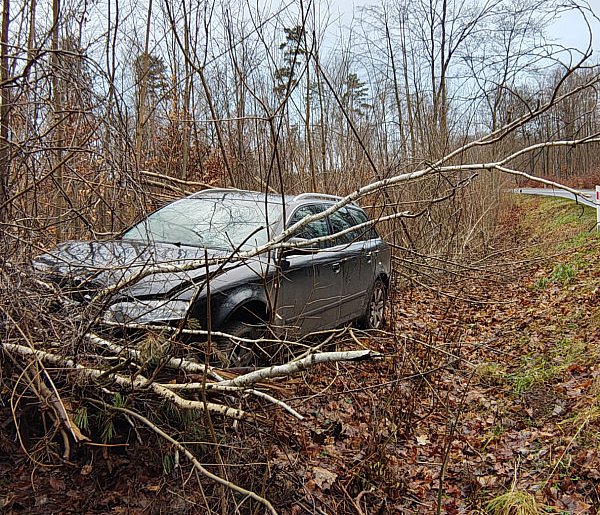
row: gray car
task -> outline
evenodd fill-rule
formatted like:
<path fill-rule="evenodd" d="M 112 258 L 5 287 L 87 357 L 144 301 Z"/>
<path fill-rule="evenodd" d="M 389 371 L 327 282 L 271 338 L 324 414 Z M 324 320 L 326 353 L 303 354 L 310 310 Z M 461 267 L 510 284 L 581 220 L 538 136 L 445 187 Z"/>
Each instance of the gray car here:
<path fill-rule="evenodd" d="M 105 288 L 119 285 L 104 306 L 101 318 L 105 324 L 127 326 L 166 325 L 224 332 L 239 338 L 255 339 L 264 335 L 267 329 L 276 336 L 290 339 L 356 322 L 365 328 L 382 328 L 390 277 L 390 249 L 371 225 L 365 212 L 355 204 L 350 204 L 301 228 L 286 239 L 290 246 L 258 253 L 254 251 L 305 217 L 321 213 L 338 201 L 339 197 L 310 193 L 288 196 L 230 189 L 214 189 L 203 191 L 173 202 L 158 210 L 111 241 L 68 241 L 36 259 L 33 267 L 60 285 L 66 294 L 82 303 L 89 303 Z M 273 351 L 251 349 L 239 340 L 220 341 L 221 352 L 226 352 L 228 364 L 242 365 L 254 361 L 269 361 Z"/>

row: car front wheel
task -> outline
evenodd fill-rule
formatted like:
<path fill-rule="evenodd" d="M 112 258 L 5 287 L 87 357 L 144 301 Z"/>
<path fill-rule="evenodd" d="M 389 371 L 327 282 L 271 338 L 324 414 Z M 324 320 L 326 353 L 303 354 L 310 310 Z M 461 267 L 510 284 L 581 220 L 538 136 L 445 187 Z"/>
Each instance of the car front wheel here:
<path fill-rule="evenodd" d="M 226 367 L 246 367 L 260 364 L 260 358 L 261 352 L 256 341 L 265 336 L 266 331 L 264 325 L 257 325 L 235 320 L 228 323 L 223 327 L 222 332 L 232 336 L 234 338 L 224 337 L 219 341 L 218 350 L 219 361 Z"/>

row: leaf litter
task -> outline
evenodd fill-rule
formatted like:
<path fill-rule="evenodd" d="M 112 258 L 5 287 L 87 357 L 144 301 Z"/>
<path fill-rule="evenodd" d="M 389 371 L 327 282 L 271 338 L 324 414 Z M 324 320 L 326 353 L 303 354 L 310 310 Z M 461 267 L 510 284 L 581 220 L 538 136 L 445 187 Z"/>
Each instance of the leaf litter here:
<path fill-rule="evenodd" d="M 490 274 L 471 271 L 469 280 L 429 287 L 417 283 L 396 292 L 393 299 L 394 322 L 388 334 L 355 332 L 345 345 L 352 347 L 357 341 L 388 356 L 379 362 L 325 364 L 299 377 L 278 382 L 276 387 L 287 396 L 287 402 L 307 417 L 302 421 L 292 420 L 270 406 L 254 405 L 268 415 L 262 421 L 219 430 L 221 454 L 229 479 L 263 494 L 282 513 L 516 513 L 509 502 L 524 502 L 540 513 L 596 513 L 600 508 L 600 350 L 600 261 L 599 238 L 591 233 L 581 238 L 582 226 L 549 228 L 535 218 L 540 201 L 524 201 L 504 217 L 504 259 Z M 25 456 L 4 423 L 0 439 L 0 509 L 7 513 L 201 513 L 202 499 L 218 499 L 218 491 L 187 486 L 185 464 L 166 471 L 164 457 L 134 431 L 119 447 L 91 448 L 75 457 L 79 462 L 37 469 Z M 252 512 L 249 504 L 229 504 L 227 511 Z M 204 447 L 203 460 L 214 464 L 215 454 Z M 6 421 L 12 416 L 5 404 L 2 413 Z M 515 241 L 525 234 L 527 241 Z"/>

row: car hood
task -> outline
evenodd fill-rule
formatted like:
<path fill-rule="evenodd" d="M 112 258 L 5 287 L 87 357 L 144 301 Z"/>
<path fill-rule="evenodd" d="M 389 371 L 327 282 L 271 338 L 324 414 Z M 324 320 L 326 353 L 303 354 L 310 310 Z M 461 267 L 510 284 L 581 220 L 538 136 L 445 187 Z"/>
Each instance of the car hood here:
<path fill-rule="evenodd" d="M 171 265 L 175 267 L 187 265 L 192 261 L 199 261 L 199 267 L 188 271 L 151 274 L 129 285 L 119 293 L 124 296 L 141 297 L 166 295 L 178 290 L 185 289 L 202 280 L 206 273 L 205 256 L 209 258 L 226 257 L 228 252 L 180 245 L 142 242 L 127 240 L 113 240 L 111 241 L 69 241 L 59 245 L 51 251 L 36 258 L 33 263 L 34 268 L 60 284 L 83 293 L 86 298 L 90 298 L 100 289 L 112 286 L 137 274 L 143 269 L 157 265 Z M 208 271 L 215 271 L 219 265 L 212 265 Z M 232 263 L 225 266 L 229 269 L 237 264 Z"/>

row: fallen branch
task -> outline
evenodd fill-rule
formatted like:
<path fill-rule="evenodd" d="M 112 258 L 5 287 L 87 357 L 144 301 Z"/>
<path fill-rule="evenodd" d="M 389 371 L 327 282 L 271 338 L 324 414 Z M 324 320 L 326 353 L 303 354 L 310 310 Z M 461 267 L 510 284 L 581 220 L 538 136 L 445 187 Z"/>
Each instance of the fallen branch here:
<path fill-rule="evenodd" d="M 251 385 L 269 378 L 293 375 L 293 374 L 307 370 L 315 365 L 322 363 L 345 361 L 357 361 L 368 360 L 382 357 L 382 354 L 369 350 L 362 350 L 358 351 L 328 352 L 313 354 L 297 361 L 293 361 L 283 365 L 275 365 L 270 367 L 257 370 L 230 380 L 220 382 L 220 386 L 244 386 Z"/>
<path fill-rule="evenodd" d="M 34 356 L 43 361 L 68 369 L 92 380 L 103 379 L 109 379 L 121 386 L 128 388 L 148 389 L 160 396 L 170 401 L 179 408 L 191 410 L 200 410 L 207 409 L 218 414 L 236 419 L 241 419 L 247 415 L 241 410 L 214 403 L 184 399 L 161 384 L 149 382 L 145 377 L 138 375 L 134 378 L 112 373 L 107 374 L 105 370 L 90 368 L 77 364 L 73 360 L 61 357 L 54 354 L 16 344 L 2 343 L 2 348 L 9 351 L 15 352 L 23 356 Z"/>
<path fill-rule="evenodd" d="M 224 385 L 219 383 L 176 383 L 174 384 L 162 384 L 165 388 L 176 391 L 187 390 L 209 390 L 223 392 L 235 392 L 248 393 L 264 399 L 280 407 L 301 421 L 306 418 L 284 402 L 262 391 L 241 386 Z"/>
<path fill-rule="evenodd" d="M 175 358 L 171 357 L 165 362 L 165 366 L 172 369 L 181 370 L 189 373 L 206 374 L 217 380 L 224 379 L 212 369 L 212 367 L 183 358 Z M 108 340 L 100 337 L 93 333 L 88 333 L 85 337 L 89 342 L 106 348 L 116 354 L 127 354 L 131 357 L 138 360 L 142 357 L 139 350 L 119 345 Z"/>
<path fill-rule="evenodd" d="M 269 401 L 277 405 L 297 418 L 303 421 L 304 417 L 295 410 L 285 403 L 264 392 L 253 389 L 241 387 L 223 385 L 219 383 L 203 383 L 165 384 L 159 385 L 170 390 L 199 390 L 203 389 L 210 390 L 228 392 L 242 392 L 251 394 Z M 182 370 L 189 373 L 206 373 L 219 381 L 225 381 L 215 371 L 203 364 L 193 362 L 184 358 L 170 358 L 165 362 L 165 366 L 174 369 Z M 135 349 L 127 348 L 104 339 L 92 333 L 85 335 L 89 342 L 105 347 L 118 354 L 126 353 L 135 359 L 139 359 L 141 355 L 140 351 Z"/>
<path fill-rule="evenodd" d="M 44 399 L 53 409 L 57 420 L 61 421 L 65 428 L 69 431 L 75 442 L 90 440 L 82 434 L 79 428 L 72 419 L 70 412 L 65 405 L 50 375 L 40 360 L 36 359 L 36 372 L 35 376 L 36 387 L 32 386 L 34 378 L 30 377 L 31 386 L 34 390 L 40 399 Z M 28 345 L 24 348 L 34 350 L 33 344 L 21 327 L 7 311 L 2 309 L 6 317 L 11 321 Z M 64 443 L 64 453 L 63 458 L 70 459 L 70 449 L 69 440 L 62 428 L 61 431 Z M 39 377 L 42 373 L 52 388 L 51 390 Z M 27 378 L 30 375 L 24 372 Z"/>

